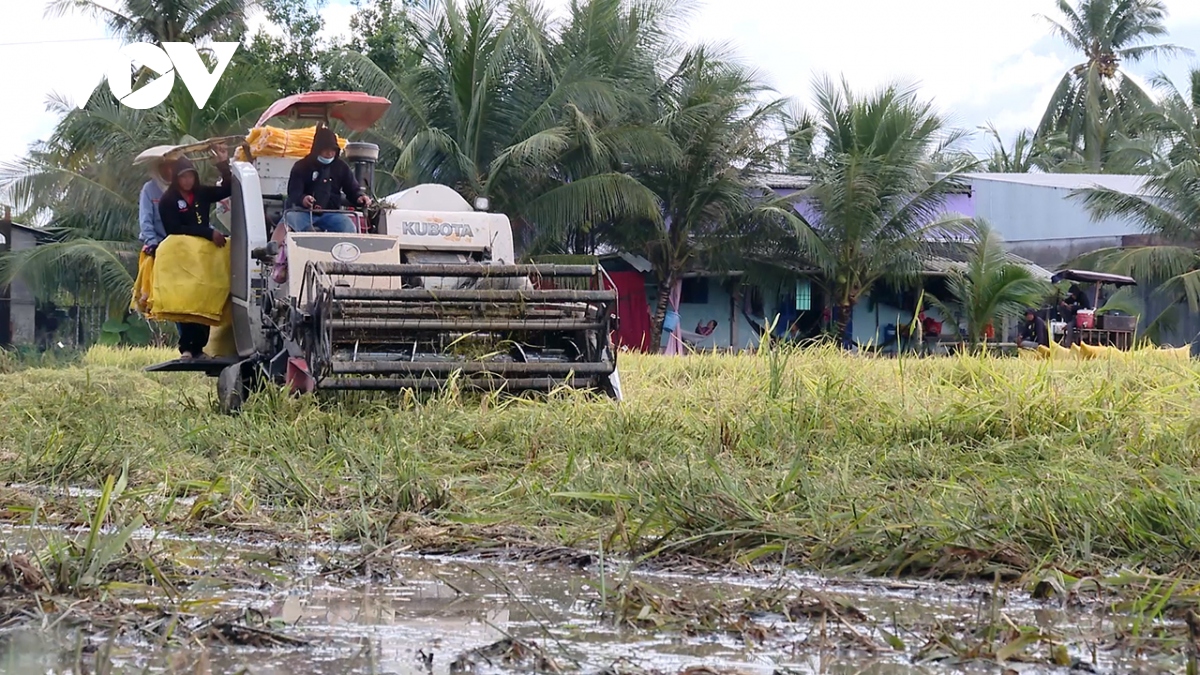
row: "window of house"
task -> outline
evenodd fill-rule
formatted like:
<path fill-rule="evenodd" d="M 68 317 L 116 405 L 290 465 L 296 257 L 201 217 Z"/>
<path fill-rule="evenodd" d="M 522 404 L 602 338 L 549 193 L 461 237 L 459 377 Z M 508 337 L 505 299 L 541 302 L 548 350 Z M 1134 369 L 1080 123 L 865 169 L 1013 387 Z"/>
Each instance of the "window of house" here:
<path fill-rule="evenodd" d="M 687 278 L 682 280 L 680 300 L 680 304 L 708 304 L 709 279 L 705 278 Z"/>
<path fill-rule="evenodd" d="M 812 309 L 812 289 L 811 282 L 806 279 L 801 279 L 796 281 L 795 296 L 795 309 L 798 311 L 808 311 Z"/>

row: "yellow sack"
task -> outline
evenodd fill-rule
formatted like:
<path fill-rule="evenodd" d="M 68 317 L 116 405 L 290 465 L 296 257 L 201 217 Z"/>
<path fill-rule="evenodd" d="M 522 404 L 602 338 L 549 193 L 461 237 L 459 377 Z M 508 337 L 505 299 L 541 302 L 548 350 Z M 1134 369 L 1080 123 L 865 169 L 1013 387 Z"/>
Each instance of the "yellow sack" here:
<path fill-rule="evenodd" d="M 236 356 L 237 352 L 232 321 L 232 301 L 227 301 L 220 325 L 211 328 L 209 339 L 204 349 L 204 353 L 215 358 Z"/>
<path fill-rule="evenodd" d="M 1100 358 L 1107 358 L 1113 356 L 1118 350 L 1112 349 L 1106 346 L 1096 346 L 1083 344 L 1079 346 L 1079 354 L 1081 359 L 1090 360 Z"/>
<path fill-rule="evenodd" d="M 138 271 L 133 288 L 130 309 L 138 312 L 144 316 L 150 316 L 152 308 L 154 258 L 142 251 L 139 255 Z"/>
<path fill-rule="evenodd" d="M 208 239 L 185 235 L 170 235 L 157 248 L 151 296 L 153 303 L 152 319 L 160 321 L 203 324 L 214 328 L 220 325 L 229 300 L 231 263 L 229 246 L 219 248 Z"/>
<path fill-rule="evenodd" d="M 246 139 L 246 143 L 250 148 L 253 155 L 257 157 L 279 157 L 302 158 L 309 154 L 315 136 L 316 126 L 291 130 L 267 126 L 252 128 Z M 235 154 L 235 159 L 246 162 L 245 148 L 239 147 Z M 345 148 L 346 140 L 338 136 L 338 147 Z"/>
<path fill-rule="evenodd" d="M 1043 346 L 1038 346 L 1038 351 L 1044 359 L 1058 360 L 1071 357 L 1072 353 L 1070 349 L 1064 347 L 1052 341 L 1049 347 Z"/>
<path fill-rule="evenodd" d="M 1191 345 L 1175 348 L 1167 348 L 1152 350 L 1146 350 L 1156 352 L 1161 355 L 1171 359 L 1190 360 L 1191 356 Z"/>

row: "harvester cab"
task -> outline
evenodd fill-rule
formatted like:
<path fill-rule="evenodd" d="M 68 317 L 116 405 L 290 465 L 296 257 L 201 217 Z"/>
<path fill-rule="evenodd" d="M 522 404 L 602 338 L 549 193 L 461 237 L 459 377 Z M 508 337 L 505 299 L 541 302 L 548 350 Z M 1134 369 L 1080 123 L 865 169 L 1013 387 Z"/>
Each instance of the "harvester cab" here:
<path fill-rule="evenodd" d="M 453 382 L 464 388 L 516 392 L 567 387 L 593 390 L 618 399 L 622 397 L 611 333 L 615 328 L 616 290 L 599 265 L 517 264 L 510 221 L 502 214 L 486 212 L 486 199 L 473 205 L 448 186 L 424 183 L 377 200 L 367 212 L 347 211 L 357 225 L 355 233 L 290 232 L 282 223 L 292 157 L 252 156 L 248 144 L 231 163 L 233 188 L 225 223 L 230 233 L 232 326 L 237 355 L 157 364 L 149 371 L 201 371 L 216 377 L 220 406 L 234 412 L 254 388 L 268 382 L 287 385 L 292 391 L 337 390 L 434 390 Z M 365 131 L 387 112 L 389 100 L 352 92 L 314 92 L 281 99 L 262 114 L 258 127 L 279 116 L 342 123 L 352 131 Z M 373 193 L 377 145 L 350 142 L 343 153 L 361 184 Z"/>

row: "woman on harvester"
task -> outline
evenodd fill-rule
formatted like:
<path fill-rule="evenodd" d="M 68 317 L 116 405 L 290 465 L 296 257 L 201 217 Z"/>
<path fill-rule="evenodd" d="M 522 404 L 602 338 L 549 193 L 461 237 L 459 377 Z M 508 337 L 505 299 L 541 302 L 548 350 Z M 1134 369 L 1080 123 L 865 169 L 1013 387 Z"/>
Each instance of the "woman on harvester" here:
<path fill-rule="evenodd" d="M 163 158 L 154 164 L 151 173 L 151 179 L 144 184 L 140 194 L 139 207 L 139 238 L 143 246 L 143 252 L 152 257 L 158 246 L 166 237 L 159 210 L 159 204 L 162 196 L 173 180 L 174 172 L 173 162 Z"/>
<path fill-rule="evenodd" d="M 284 221 L 292 231 L 307 232 L 314 229 L 325 232 L 350 233 L 355 231 L 354 224 L 345 213 L 340 213 L 342 193 L 353 204 L 367 207 L 371 201 L 358 183 L 350 166 L 340 158 L 340 148 L 337 135 L 328 126 L 321 126 L 316 129 L 312 146 L 308 155 L 294 164 L 289 177 L 287 201 Z"/>
<path fill-rule="evenodd" d="M 220 186 L 207 186 L 200 184 L 198 173 L 192 161 L 183 156 L 174 162 L 174 176 L 170 186 L 160 199 L 159 210 L 165 232 L 168 237 L 181 235 L 198 237 L 210 240 L 218 247 L 224 247 L 227 238 L 210 225 L 211 206 L 229 197 L 232 191 L 232 181 L 226 147 L 216 145 L 212 150 L 222 179 Z M 209 339 L 209 326 L 196 323 L 179 323 L 179 350 L 183 359 L 203 357 L 203 350 Z M 164 272 L 156 270 L 156 275 Z"/>

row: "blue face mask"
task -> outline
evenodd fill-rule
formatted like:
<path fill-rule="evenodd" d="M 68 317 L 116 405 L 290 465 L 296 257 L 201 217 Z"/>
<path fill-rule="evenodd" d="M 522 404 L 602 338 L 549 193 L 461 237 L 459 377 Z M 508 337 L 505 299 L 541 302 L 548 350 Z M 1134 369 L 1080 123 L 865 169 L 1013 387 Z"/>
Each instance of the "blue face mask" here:
<path fill-rule="evenodd" d="M 318 156 L 317 158 L 319 162 L 325 165 L 329 165 L 334 161 L 335 157 L 330 157 Z"/>

